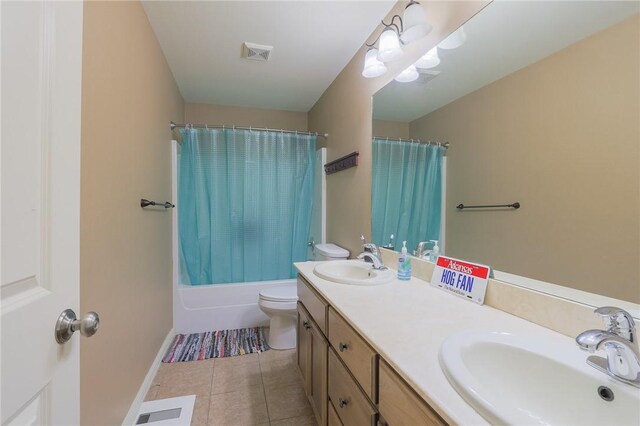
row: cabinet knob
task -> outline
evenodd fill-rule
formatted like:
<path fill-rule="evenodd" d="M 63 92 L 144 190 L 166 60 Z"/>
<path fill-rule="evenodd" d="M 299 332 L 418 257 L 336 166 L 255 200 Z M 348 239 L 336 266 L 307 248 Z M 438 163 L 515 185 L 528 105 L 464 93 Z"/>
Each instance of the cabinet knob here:
<path fill-rule="evenodd" d="M 339 348 L 340 352 L 344 352 L 347 348 L 348 350 L 348 345 L 346 343 L 342 342 L 339 343 Z"/>
<path fill-rule="evenodd" d="M 339 407 L 341 408 L 345 407 L 348 403 L 349 402 L 345 399 L 341 398 L 339 398 Z"/>
<path fill-rule="evenodd" d="M 311 327 L 311 326 L 308 321 L 304 321 L 303 323 L 303 327 L 306 329 L 310 329 Z"/>

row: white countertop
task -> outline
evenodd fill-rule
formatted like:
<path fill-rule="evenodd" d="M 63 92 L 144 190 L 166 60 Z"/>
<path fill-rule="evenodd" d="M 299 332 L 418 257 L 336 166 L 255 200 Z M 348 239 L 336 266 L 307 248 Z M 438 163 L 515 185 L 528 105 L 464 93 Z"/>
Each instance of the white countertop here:
<path fill-rule="evenodd" d="M 398 373 L 449 423 L 464 425 L 487 425 L 487 421 L 462 399 L 449 383 L 439 364 L 438 355 L 441 344 L 450 334 L 464 330 L 502 331 L 515 333 L 543 335 L 558 345 L 576 346 L 573 339 L 496 309 L 462 299 L 431 286 L 428 282 L 413 277 L 410 281 L 395 280 L 388 284 L 373 286 L 359 286 L 334 283 L 320 278 L 312 272 L 317 262 L 294 263 L 298 270 L 328 302 L 335 310 L 339 312 Z"/>

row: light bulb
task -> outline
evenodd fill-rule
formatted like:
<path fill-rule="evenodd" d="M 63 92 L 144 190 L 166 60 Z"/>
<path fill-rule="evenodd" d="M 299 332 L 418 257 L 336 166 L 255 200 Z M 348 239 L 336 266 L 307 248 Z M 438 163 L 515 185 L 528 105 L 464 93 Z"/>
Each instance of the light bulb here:
<path fill-rule="evenodd" d="M 432 31 L 432 26 L 427 21 L 426 14 L 422 6 L 417 2 L 410 2 L 408 6 L 406 7 L 403 15 L 404 31 L 400 37 L 404 44 L 408 44 L 421 38 L 422 38 Z"/>
<path fill-rule="evenodd" d="M 410 65 L 409 67 L 404 70 L 397 76 L 395 78 L 396 81 L 403 83 L 415 81 L 419 76 L 419 74 L 415 66 L 414 65 Z"/>
<path fill-rule="evenodd" d="M 379 42 L 379 51 L 377 57 L 378 61 L 387 62 L 397 59 L 403 55 L 403 52 L 400 46 L 400 42 L 397 33 L 391 28 L 387 27 L 383 32 L 380 37 Z"/>
<path fill-rule="evenodd" d="M 438 46 L 443 49 L 454 49 L 459 47 L 465 42 L 467 37 L 463 27 L 460 27 L 441 42 Z"/>
<path fill-rule="evenodd" d="M 426 69 L 435 67 L 440 64 L 440 59 L 438 55 L 438 47 L 434 47 L 416 61 L 415 66 L 419 68 Z"/>
<path fill-rule="evenodd" d="M 365 56 L 364 68 L 362 72 L 362 75 L 367 78 L 373 78 L 378 77 L 386 73 L 387 69 L 385 65 L 377 59 L 378 49 L 374 48 L 370 48 L 367 52 Z"/>

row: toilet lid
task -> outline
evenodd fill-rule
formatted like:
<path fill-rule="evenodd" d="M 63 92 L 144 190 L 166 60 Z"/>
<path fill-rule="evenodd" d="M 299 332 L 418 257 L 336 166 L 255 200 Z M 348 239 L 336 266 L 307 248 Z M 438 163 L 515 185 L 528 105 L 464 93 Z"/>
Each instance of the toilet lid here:
<path fill-rule="evenodd" d="M 315 249 L 321 254 L 327 257 L 336 258 L 349 258 L 349 251 L 343 248 L 331 243 L 327 243 L 325 244 L 316 244 Z"/>
<path fill-rule="evenodd" d="M 261 290 L 260 293 L 260 298 L 264 300 L 275 301 L 288 301 L 286 302 L 294 301 L 294 302 L 298 300 L 297 293 L 297 287 L 292 285 L 288 285 L 290 286 L 273 287 Z"/>

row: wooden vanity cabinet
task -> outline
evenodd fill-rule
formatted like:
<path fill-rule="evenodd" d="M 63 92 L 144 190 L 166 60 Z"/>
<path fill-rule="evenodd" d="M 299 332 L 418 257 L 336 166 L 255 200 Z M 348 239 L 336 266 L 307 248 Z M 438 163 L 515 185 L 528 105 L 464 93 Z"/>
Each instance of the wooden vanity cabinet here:
<path fill-rule="evenodd" d="M 342 423 L 346 425 L 374 425 L 377 416 L 377 411 L 366 396 L 362 391 L 345 366 L 339 359 L 332 347 L 329 351 L 329 374 L 328 383 L 329 397 Z"/>
<path fill-rule="evenodd" d="M 328 338 L 332 347 L 336 350 L 336 353 L 344 363 L 368 396 L 373 402 L 375 399 L 375 365 L 376 353 L 366 342 L 336 311 L 329 307 L 328 322 Z"/>
<path fill-rule="evenodd" d="M 328 306 L 324 300 L 299 276 L 298 281 L 298 296 L 297 353 L 297 361 L 306 394 L 311 404 L 318 425 L 323 426 L 327 424 L 328 395 L 327 386 L 327 360 L 328 342 L 322 330 L 326 328 L 326 313 Z M 325 324 L 321 329 L 319 322 Z M 308 310 L 307 305 L 312 309 Z"/>
<path fill-rule="evenodd" d="M 412 426 L 416 425 L 433 426 L 445 426 L 447 423 L 407 385 L 403 379 L 383 360 L 379 361 L 379 408 L 381 416 L 386 420 L 387 424 L 394 426 Z"/>
<path fill-rule="evenodd" d="M 372 425 L 387 426 L 447 425 L 444 421 L 373 349 L 357 331 L 337 312 L 328 305 L 327 301 L 299 274 L 298 282 L 297 361 L 304 387 L 319 426 L 368 426 Z"/>
<path fill-rule="evenodd" d="M 309 395 L 310 391 L 309 387 L 311 374 L 310 372 L 311 366 L 311 346 L 310 339 L 311 337 L 307 327 L 310 327 L 310 320 L 306 311 L 299 304 L 297 312 L 297 333 L 296 337 L 297 341 L 297 363 L 298 367 L 306 394 Z"/>
<path fill-rule="evenodd" d="M 328 407 L 328 426 L 343 426 L 343 424 L 340 419 L 332 402 L 330 401 L 329 400 Z"/>

